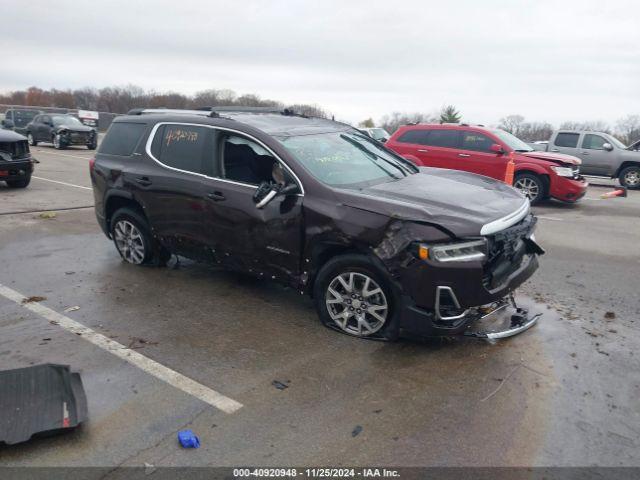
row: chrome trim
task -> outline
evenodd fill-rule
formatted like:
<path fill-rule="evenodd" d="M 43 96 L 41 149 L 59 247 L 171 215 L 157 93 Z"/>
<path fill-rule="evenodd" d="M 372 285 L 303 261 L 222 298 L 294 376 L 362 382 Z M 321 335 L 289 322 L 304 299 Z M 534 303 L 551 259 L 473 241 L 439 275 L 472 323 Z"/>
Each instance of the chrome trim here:
<path fill-rule="evenodd" d="M 158 128 L 162 125 L 179 125 L 201 127 L 232 132 L 248 138 L 265 148 L 292 176 L 295 180 L 300 190 L 299 196 L 304 196 L 305 192 L 302 182 L 289 166 L 268 146 L 253 136 L 242 131 L 228 128 L 210 125 L 182 122 L 159 122 L 154 125 L 145 145 L 145 153 L 160 166 L 167 169 L 183 173 L 232 184 L 251 188 L 255 190 L 257 185 L 234 181 L 218 177 L 213 177 L 203 174 L 180 169 L 166 165 L 156 158 L 151 152 L 151 146 L 155 137 Z"/>
<path fill-rule="evenodd" d="M 445 286 L 438 286 L 436 289 L 436 297 L 434 309 L 437 320 L 451 321 L 458 320 L 464 317 L 469 313 L 469 309 L 464 310 L 462 314 L 455 316 L 450 316 L 446 317 L 441 315 L 440 310 L 440 296 L 441 292 L 446 291 L 450 294 L 456 308 L 461 308 L 458 300 L 456 296 L 451 287 Z"/>
<path fill-rule="evenodd" d="M 525 217 L 530 212 L 530 203 L 526 199 L 522 206 L 512 213 L 508 215 L 486 224 L 481 228 L 480 233 L 482 235 L 489 235 L 503 230 L 517 223 Z"/>
<path fill-rule="evenodd" d="M 520 326 L 498 332 L 488 333 L 486 335 L 486 339 L 498 339 L 507 338 L 518 334 L 530 328 L 535 325 L 540 314 L 534 316 L 526 322 L 521 325 Z"/>

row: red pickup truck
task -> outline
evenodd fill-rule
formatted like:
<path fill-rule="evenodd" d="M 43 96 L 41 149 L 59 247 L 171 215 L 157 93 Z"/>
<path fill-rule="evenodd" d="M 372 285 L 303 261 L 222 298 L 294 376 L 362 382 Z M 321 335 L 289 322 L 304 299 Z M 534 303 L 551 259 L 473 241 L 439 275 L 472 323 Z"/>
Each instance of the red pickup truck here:
<path fill-rule="evenodd" d="M 497 179 L 504 180 L 509 158 L 513 158 L 515 164 L 514 187 L 521 191 L 533 204 L 550 197 L 567 202 L 575 202 L 585 195 L 588 183 L 580 174 L 579 169 L 581 162 L 579 158 L 568 155 L 535 151 L 527 144 L 511 134 L 502 130 L 464 124 L 418 124 L 401 126 L 384 145 L 417 165 L 468 171 Z"/>

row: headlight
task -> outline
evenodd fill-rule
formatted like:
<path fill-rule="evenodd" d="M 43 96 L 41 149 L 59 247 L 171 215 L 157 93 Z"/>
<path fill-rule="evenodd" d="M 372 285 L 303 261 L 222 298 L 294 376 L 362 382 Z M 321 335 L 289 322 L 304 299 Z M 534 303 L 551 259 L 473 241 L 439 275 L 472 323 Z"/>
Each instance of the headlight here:
<path fill-rule="evenodd" d="M 572 169 L 569 167 L 551 166 L 551 167 L 555 172 L 558 176 L 567 177 L 573 177 L 574 174 Z"/>
<path fill-rule="evenodd" d="M 432 245 L 420 244 L 418 247 L 418 257 L 424 260 L 429 259 L 440 262 L 458 262 L 481 261 L 486 258 L 487 244 L 485 239 L 477 240 L 459 243 L 440 245 Z"/>

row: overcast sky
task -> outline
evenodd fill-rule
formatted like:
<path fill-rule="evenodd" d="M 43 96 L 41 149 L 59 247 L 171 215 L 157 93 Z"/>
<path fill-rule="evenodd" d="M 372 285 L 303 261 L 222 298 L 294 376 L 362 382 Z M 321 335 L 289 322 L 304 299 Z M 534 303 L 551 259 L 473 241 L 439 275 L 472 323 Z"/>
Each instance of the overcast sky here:
<path fill-rule="evenodd" d="M 445 104 L 455 104 L 467 121 L 492 124 L 505 114 L 520 113 L 530 120 L 546 120 L 556 124 L 566 120 L 602 120 L 612 123 L 618 118 L 631 113 L 640 114 L 640 33 L 637 4 L 632 1 L 613 0 L 501 1 L 497 0 L 440 2 L 420 0 L 387 1 L 319 0 L 256 1 L 252 0 L 202 1 L 179 0 L 75 1 L 3 0 L 0 13 L 3 45 L 0 72 L 0 92 L 32 86 L 64 88 L 134 84 L 159 91 L 171 90 L 189 94 L 208 88 L 225 88 L 291 103 L 317 103 L 340 118 L 354 123 L 370 116 L 376 120 L 393 111 L 430 113 Z"/>

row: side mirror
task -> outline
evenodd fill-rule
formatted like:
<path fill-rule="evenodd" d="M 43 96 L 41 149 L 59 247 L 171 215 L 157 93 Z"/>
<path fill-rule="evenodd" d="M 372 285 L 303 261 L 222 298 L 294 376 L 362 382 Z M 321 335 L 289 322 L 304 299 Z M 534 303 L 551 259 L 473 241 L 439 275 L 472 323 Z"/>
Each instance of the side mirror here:
<path fill-rule="evenodd" d="M 603 149 L 607 151 L 611 151 L 613 150 L 613 146 L 609 143 L 604 143 L 602 146 Z"/>
<path fill-rule="evenodd" d="M 497 144 L 493 144 L 490 146 L 490 150 L 495 153 L 499 155 L 504 154 L 504 150 L 501 145 Z"/>
<path fill-rule="evenodd" d="M 278 195 L 285 195 L 296 190 L 297 186 L 294 184 L 282 185 L 272 182 L 262 182 L 258 187 L 253 196 L 253 200 L 257 209 L 262 209 Z"/>
<path fill-rule="evenodd" d="M 13 129 L 14 127 L 15 126 L 13 121 L 8 119 L 5 119 L 3 122 L 3 127 L 7 129 Z"/>
<path fill-rule="evenodd" d="M 382 143 L 386 143 L 388 139 L 386 138 L 381 138 L 379 141 Z"/>

